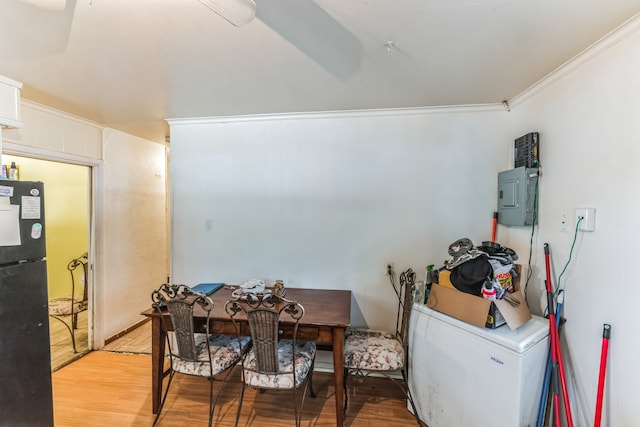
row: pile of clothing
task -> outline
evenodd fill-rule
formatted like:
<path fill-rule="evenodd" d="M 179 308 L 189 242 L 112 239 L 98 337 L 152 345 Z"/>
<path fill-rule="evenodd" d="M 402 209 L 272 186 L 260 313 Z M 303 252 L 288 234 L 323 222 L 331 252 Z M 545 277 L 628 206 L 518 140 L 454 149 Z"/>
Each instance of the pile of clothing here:
<path fill-rule="evenodd" d="M 492 300 L 503 299 L 513 287 L 513 278 L 517 277 L 515 262 L 518 258 L 516 252 L 510 248 L 506 247 L 494 242 L 486 241 L 476 247 L 469 238 L 461 238 L 449 245 L 448 252 L 451 258 L 445 262 L 445 268 L 451 271 L 450 277 L 451 283 L 460 291 Z"/>

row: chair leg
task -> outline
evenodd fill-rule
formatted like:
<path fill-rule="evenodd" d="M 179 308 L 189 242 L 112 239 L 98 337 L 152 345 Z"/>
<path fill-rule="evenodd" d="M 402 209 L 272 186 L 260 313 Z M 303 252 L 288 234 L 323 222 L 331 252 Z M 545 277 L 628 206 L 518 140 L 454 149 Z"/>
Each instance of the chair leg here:
<path fill-rule="evenodd" d="M 414 416 L 419 426 L 422 426 L 423 424 L 419 417 L 418 411 L 412 396 L 408 381 L 408 373 L 406 367 L 407 366 L 405 363 L 405 367 L 402 371 L 402 374 L 404 382 L 404 387 L 406 388 L 405 392 L 410 403 L 413 411 Z"/>
<path fill-rule="evenodd" d="M 400 388 L 407 398 L 410 404 L 416 421 L 419 426 L 424 426 L 423 422 L 420 420 L 419 415 L 408 384 L 407 377 L 407 373 L 403 370 L 401 373 L 404 380 L 398 380 L 394 378 L 389 374 L 384 375 Z"/>
<path fill-rule="evenodd" d="M 50 314 L 50 318 L 53 318 L 57 320 L 63 324 L 66 328 L 70 334 L 74 354 L 75 353 L 77 353 L 74 329 L 66 322 L 60 318 L 56 316 Z"/>
<path fill-rule="evenodd" d="M 245 390 L 245 386 L 244 381 L 242 381 L 241 388 L 240 397 L 238 405 L 237 413 L 236 417 L 235 426 L 237 427 L 238 425 L 239 420 L 241 412 L 244 394 Z"/>
<path fill-rule="evenodd" d="M 301 387 L 302 395 L 298 397 L 297 389 L 294 388 L 294 402 L 296 413 L 296 425 L 299 427 L 301 423 L 305 399 L 308 391 L 312 398 L 316 398 L 316 394 L 313 388 L 312 377 L 313 379 L 313 367 L 312 367 L 308 377 L 303 383 Z M 297 400 L 301 400 L 299 406 Z"/>
<path fill-rule="evenodd" d="M 217 401 L 230 377 L 234 370 L 233 366 L 231 369 L 228 369 L 218 388 L 218 390 L 214 398 L 214 386 L 215 378 L 213 377 L 209 378 L 210 384 L 210 406 L 209 423 L 209 427 L 213 426 L 212 425 L 213 415 L 215 411 L 215 408 L 217 404 Z"/>
<path fill-rule="evenodd" d="M 406 380 L 407 376 L 406 372 L 402 371 L 401 373 L 404 380 L 398 380 L 394 378 L 388 374 L 384 374 L 385 376 L 400 388 L 407 398 L 410 404 L 416 421 L 419 426 L 424 426 L 424 423 L 420 420 L 416 405 L 414 401 L 409 388 L 408 381 Z M 344 387 L 343 400 L 343 415 L 346 415 L 348 404 L 347 381 L 350 373 L 348 369 L 344 369 L 344 378 L 343 383 Z"/>
<path fill-rule="evenodd" d="M 419 415 L 416 406 L 412 397 L 409 389 L 407 389 L 407 397 L 411 405 L 413 412 L 415 418 L 418 425 L 418 426 L 422 426 L 423 424 L 419 417 Z"/>
<path fill-rule="evenodd" d="M 214 404 L 213 396 L 214 388 L 214 380 L 213 378 L 209 378 L 210 387 L 210 391 L 209 412 L 209 416 L 208 427 L 212 427 L 213 414 L 215 405 Z"/>
<path fill-rule="evenodd" d="M 73 351 L 75 353 L 77 353 L 75 337 L 75 334 L 73 330 L 71 330 L 71 335 Z"/>
<path fill-rule="evenodd" d="M 346 415 L 348 404 L 347 382 L 347 380 L 349 376 L 349 370 L 345 368 L 343 372 L 343 416 Z"/>
<path fill-rule="evenodd" d="M 158 411 L 154 420 L 152 426 L 156 425 L 159 419 L 166 400 L 169 390 L 171 384 L 174 376 L 175 375 L 175 371 L 171 370 L 169 374 L 169 377 L 167 383 L 166 389 L 159 406 Z"/>
<path fill-rule="evenodd" d="M 298 406 L 298 400 L 297 393 L 295 385 L 294 384 L 293 391 L 294 412 L 295 423 L 296 427 L 300 427 L 300 412 Z"/>
<path fill-rule="evenodd" d="M 310 395 L 312 398 L 316 398 L 316 394 L 313 388 L 313 367 L 309 375 L 309 389 Z"/>

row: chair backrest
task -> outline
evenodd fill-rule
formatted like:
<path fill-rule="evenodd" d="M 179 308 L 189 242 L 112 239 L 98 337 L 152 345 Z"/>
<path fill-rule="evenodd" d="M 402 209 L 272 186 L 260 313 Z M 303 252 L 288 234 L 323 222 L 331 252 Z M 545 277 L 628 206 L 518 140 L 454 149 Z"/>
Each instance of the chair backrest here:
<path fill-rule="evenodd" d="M 408 332 L 410 317 L 415 291 L 415 281 L 416 273 L 410 268 L 400 274 L 400 292 L 398 296 L 399 300 L 397 317 L 398 315 L 398 320 L 396 330 L 396 335 L 406 348 L 408 341 Z"/>
<path fill-rule="evenodd" d="M 199 352 L 198 343 L 195 338 L 194 321 L 194 305 L 199 305 L 206 312 L 206 335 L 208 341 L 209 333 L 209 323 L 210 314 L 213 308 L 213 302 L 209 297 L 194 291 L 186 285 L 170 284 L 164 284 L 158 289 L 153 291 L 152 296 L 153 306 L 161 315 L 164 330 L 173 330 L 175 342 L 173 346 L 171 338 L 167 340 L 170 354 L 186 361 L 197 362 Z M 168 310 L 172 328 L 169 328 L 164 315 Z"/>
<path fill-rule="evenodd" d="M 84 254 L 77 258 L 73 259 L 68 263 L 67 268 L 71 275 L 72 289 L 71 295 L 75 300 L 77 287 L 76 284 L 76 276 L 75 272 L 78 267 L 82 267 L 82 285 L 83 289 L 82 296 L 83 294 L 82 301 L 88 301 L 88 253 L 85 252 Z"/>
<path fill-rule="evenodd" d="M 291 371 L 284 372 L 279 369 L 278 344 L 281 329 L 280 325 L 281 317 L 285 314 L 287 319 L 293 322 L 292 348 L 295 348 L 296 338 L 299 320 L 304 316 L 304 307 L 300 304 L 272 294 L 246 294 L 239 298 L 227 301 L 225 308 L 226 312 L 230 315 L 239 337 L 241 332 L 241 322 L 237 315 L 242 312 L 246 318 L 250 328 L 253 350 L 255 355 L 256 371 L 265 374 L 274 374 L 291 373 Z M 293 372 L 295 382 L 295 368 Z"/>

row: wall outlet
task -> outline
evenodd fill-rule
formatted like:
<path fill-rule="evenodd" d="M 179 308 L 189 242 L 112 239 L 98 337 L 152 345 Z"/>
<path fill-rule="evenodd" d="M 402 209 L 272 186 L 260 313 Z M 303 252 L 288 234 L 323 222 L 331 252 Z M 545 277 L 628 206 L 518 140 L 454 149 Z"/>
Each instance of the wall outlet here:
<path fill-rule="evenodd" d="M 580 231 L 586 231 L 590 232 L 595 231 L 595 208 L 577 208 L 575 211 L 576 224 L 579 224 L 578 229 Z"/>
<path fill-rule="evenodd" d="M 568 232 L 569 222 L 568 216 L 567 214 L 563 214 L 561 215 L 560 226 L 560 231 L 563 232 Z"/>
<path fill-rule="evenodd" d="M 393 260 L 387 260 L 385 263 L 385 275 L 389 275 L 389 270 L 390 268 L 392 272 L 395 271 L 395 264 Z"/>

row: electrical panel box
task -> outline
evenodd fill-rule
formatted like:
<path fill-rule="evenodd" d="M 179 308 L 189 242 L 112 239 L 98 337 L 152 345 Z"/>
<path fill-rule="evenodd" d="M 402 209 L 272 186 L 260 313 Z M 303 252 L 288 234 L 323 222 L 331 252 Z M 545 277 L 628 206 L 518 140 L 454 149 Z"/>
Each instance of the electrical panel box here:
<path fill-rule="evenodd" d="M 539 146 L 540 138 L 538 132 L 532 132 L 515 139 L 514 144 L 514 167 L 517 168 L 523 166 L 530 168 L 535 168 L 539 167 Z"/>
<path fill-rule="evenodd" d="M 498 173 L 498 222 L 503 225 L 522 226 L 532 225 L 537 219 L 535 201 L 537 188 L 538 168 L 528 168 L 524 166 Z"/>

